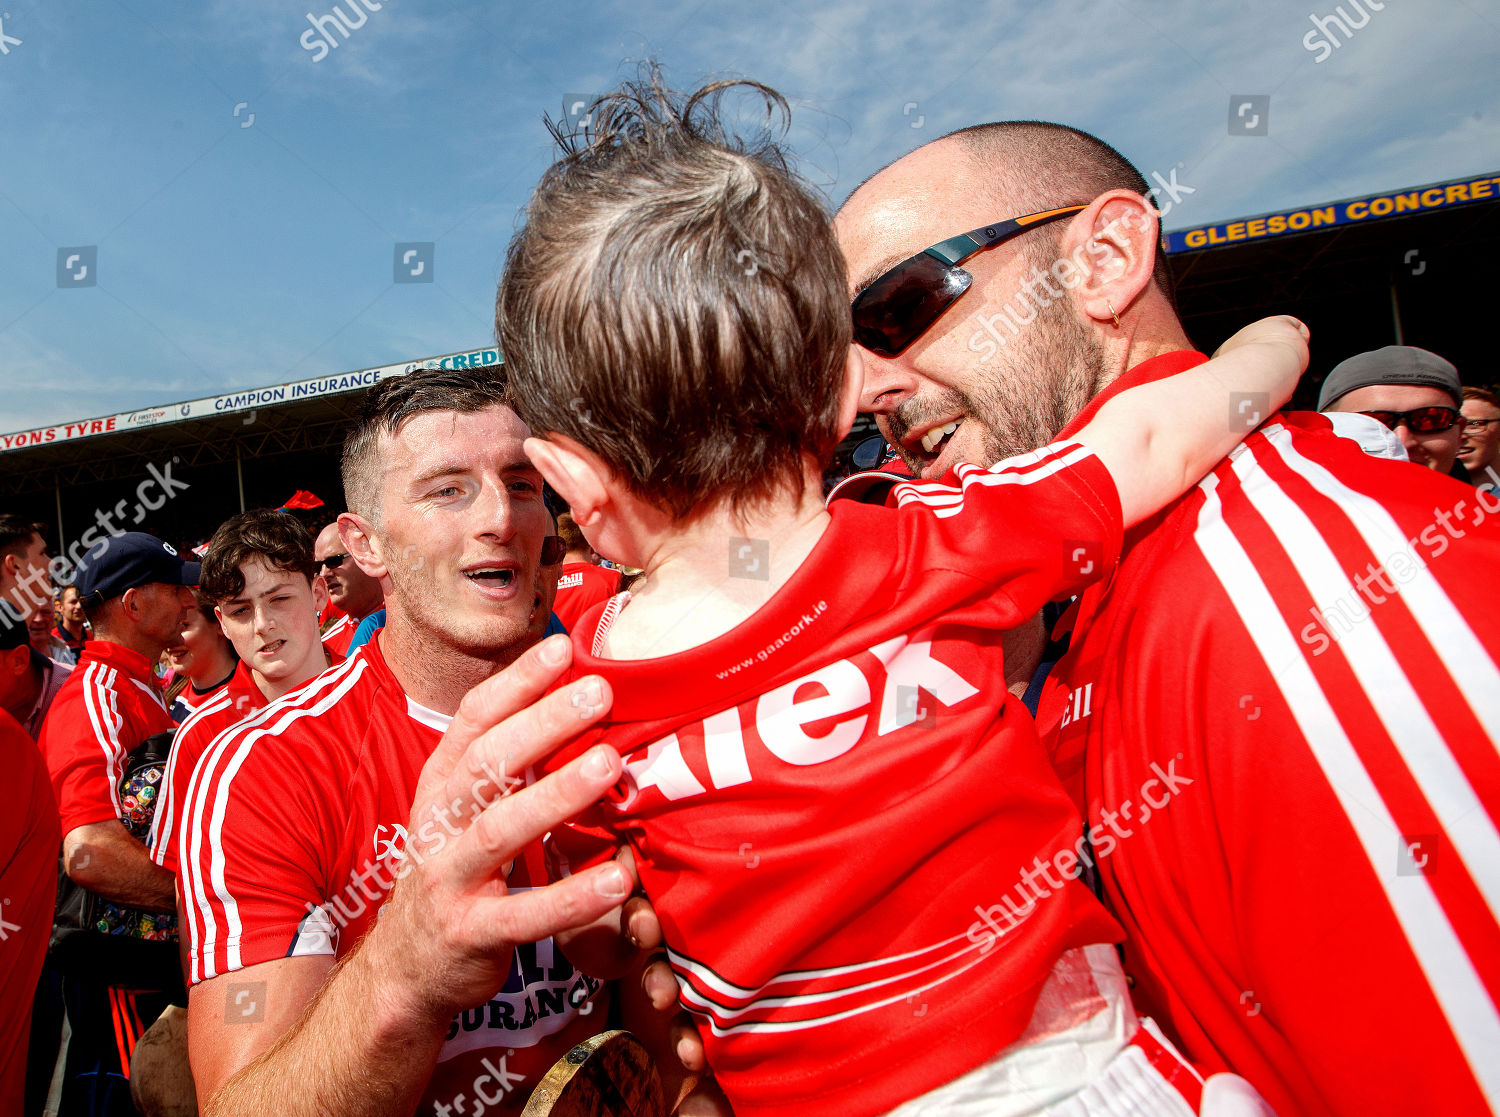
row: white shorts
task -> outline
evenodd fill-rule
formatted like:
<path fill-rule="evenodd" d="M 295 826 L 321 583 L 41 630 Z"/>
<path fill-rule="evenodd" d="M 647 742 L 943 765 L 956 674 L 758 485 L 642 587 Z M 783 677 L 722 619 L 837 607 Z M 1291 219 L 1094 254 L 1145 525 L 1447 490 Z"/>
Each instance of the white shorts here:
<path fill-rule="evenodd" d="M 1026 1032 L 1006 1050 L 970 1072 L 891 1111 L 886 1117 L 1272 1117 L 1273 1112 L 1247 1082 L 1235 1075 L 1217 1074 L 1206 1080 L 1185 1061 L 1152 1021 L 1136 1018 L 1114 947 L 1102 944 L 1066 952 L 1044 986 Z"/>

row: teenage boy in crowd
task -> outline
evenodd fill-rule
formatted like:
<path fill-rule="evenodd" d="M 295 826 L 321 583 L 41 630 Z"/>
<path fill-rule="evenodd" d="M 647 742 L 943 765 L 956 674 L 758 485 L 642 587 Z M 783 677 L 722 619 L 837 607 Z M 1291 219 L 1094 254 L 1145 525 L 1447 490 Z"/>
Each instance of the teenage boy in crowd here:
<path fill-rule="evenodd" d="M 295 517 L 285 511 L 253 510 L 231 517 L 218 528 L 203 559 L 201 593 L 238 656 L 238 664 L 222 688 L 194 711 L 175 737 L 151 850 L 154 862 L 176 873 L 180 828 L 193 787 L 194 766 L 219 733 L 272 701 L 307 682 L 344 657 L 326 648 L 319 638 L 318 617 L 328 598 L 314 561 L 312 538 Z"/>
<path fill-rule="evenodd" d="M 525 449 L 599 551 L 646 570 L 645 590 L 589 613 L 574 635 L 574 670 L 603 673 L 618 697 L 604 737 L 627 758 L 621 792 L 586 819 L 604 830 L 593 849 L 579 827 L 554 835 L 563 868 L 615 852 L 613 835 L 625 834 L 663 926 L 684 1002 L 703 1021 L 708 1059 L 738 1114 L 886 1114 L 906 1102 L 940 1112 L 980 1099 L 1033 1104 L 1070 1100 L 1091 1114 L 1130 1096 L 1158 1111 L 1196 1112 L 1202 1084 L 1150 1024 L 1138 1025 L 1112 947 L 1119 931 L 1077 875 L 1084 835 L 1019 700 L 1007 700 L 999 632 L 1108 573 L 1122 532 L 1178 496 L 1246 435 L 1227 422 L 1235 391 L 1287 400 L 1306 362 L 1305 328 L 1276 318 L 1241 331 L 1208 366 L 1124 395 L 1069 441 L 936 483 L 906 486 L 902 509 L 822 507 L 821 476 L 829 454 L 852 425 L 862 384 L 838 247 L 823 209 L 770 142 L 746 147 L 718 121 L 719 82 L 686 99 L 666 90 L 657 72 L 596 106 L 596 129 L 545 173 L 509 250 L 497 301 L 497 325 L 517 406 L 535 434 Z M 612 972 L 616 928 L 570 939 L 576 960 Z M 1061 1034 L 1082 1059 L 1049 1061 L 1043 1053 Z M 725 266 L 748 247 L 757 269 Z M 1029 1026 L 1048 1036 L 1014 1048 Z M 1068 1006 L 1041 995 L 1049 980 Z"/>

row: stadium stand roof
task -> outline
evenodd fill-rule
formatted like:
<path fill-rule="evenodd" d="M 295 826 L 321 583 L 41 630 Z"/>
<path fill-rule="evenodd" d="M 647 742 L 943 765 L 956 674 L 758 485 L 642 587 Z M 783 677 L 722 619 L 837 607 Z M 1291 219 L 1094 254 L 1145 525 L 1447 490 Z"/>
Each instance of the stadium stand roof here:
<path fill-rule="evenodd" d="M 1500 248 L 1500 174 L 1488 174 L 1301 207 L 1169 232 L 1163 237 L 1173 268 L 1182 318 L 1194 343 L 1208 351 L 1252 318 L 1283 311 L 1303 318 L 1313 331 L 1313 363 L 1293 405 L 1311 408 L 1322 379 L 1333 365 L 1354 353 L 1390 344 L 1422 345 L 1454 361 L 1467 383 L 1492 384 L 1500 377 L 1490 342 L 1488 296 L 1494 280 L 1484 269 Z M 52 525 L 53 541 L 73 539 L 103 512 L 123 508 L 124 523 L 186 545 L 200 541 L 219 521 L 244 507 L 279 506 L 295 489 L 313 490 L 336 512 L 342 507 L 337 461 L 345 431 L 370 385 L 419 367 L 488 367 L 502 360 L 496 348 L 482 348 L 0 435 L 0 507 Z M 159 509 L 138 498 L 140 487 L 167 465 L 192 488 Z M 873 430 L 863 419 L 843 451 Z"/>

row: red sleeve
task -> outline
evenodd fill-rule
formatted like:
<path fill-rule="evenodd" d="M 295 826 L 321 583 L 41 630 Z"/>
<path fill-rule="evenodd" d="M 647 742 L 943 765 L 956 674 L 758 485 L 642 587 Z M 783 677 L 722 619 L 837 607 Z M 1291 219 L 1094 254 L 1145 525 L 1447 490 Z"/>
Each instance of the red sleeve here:
<path fill-rule="evenodd" d="M 118 790 L 127 753 L 145 737 L 120 709 L 117 695 L 99 682 L 92 664 L 73 674 L 55 699 L 44 723 L 40 741 L 58 806 L 63 835 L 79 827 L 121 818 L 123 813 Z"/>
<path fill-rule="evenodd" d="M 1180 1037 L 1186 1054 L 1210 1069 L 1228 1067 L 1247 1077 L 1279 1112 L 1348 1115 L 1378 1112 L 1480 1113 L 1500 1082 L 1491 1053 L 1500 1049 L 1500 936 L 1494 884 L 1500 857 L 1500 628 L 1473 603 L 1487 600 L 1500 562 L 1500 501 L 1410 464 L 1368 459 L 1351 443 L 1319 435 L 1316 420 L 1280 416 L 1129 551 L 1104 611 L 1091 618 L 1060 667 L 1060 686 L 1039 718 L 1068 756 L 1084 755 L 1087 806 L 1106 895 L 1127 931 L 1125 960 L 1140 1006 Z"/>
<path fill-rule="evenodd" d="M 1119 496 L 1105 466 L 1090 450 L 1078 443 L 1052 443 L 1035 452 L 1010 458 L 986 470 L 962 465 L 941 483 L 907 482 L 893 490 L 901 512 L 910 577 L 920 578 L 927 569 L 952 569 L 968 573 L 993 592 L 996 625 L 1009 628 L 1035 615 L 1046 602 L 1068 597 L 1112 572 L 1118 558 L 1122 530 Z"/>
<path fill-rule="evenodd" d="M 216 695 L 186 720 L 174 738 L 165 773 L 149 845 L 153 862 L 175 874 L 179 869 L 178 845 L 185 805 L 195 765 L 226 721 L 220 712 L 222 695 Z"/>
<path fill-rule="evenodd" d="M 187 926 L 190 984 L 284 956 L 305 917 L 324 902 L 326 873 L 320 836 L 333 832 L 325 810 L 316 806 L 310 781 L 296 754 L 298 748 L 317 747 L 303 740 L 251 735 L 254 719 L 221 733 L 195 766 L 178 841 L 178 903 Z"/>

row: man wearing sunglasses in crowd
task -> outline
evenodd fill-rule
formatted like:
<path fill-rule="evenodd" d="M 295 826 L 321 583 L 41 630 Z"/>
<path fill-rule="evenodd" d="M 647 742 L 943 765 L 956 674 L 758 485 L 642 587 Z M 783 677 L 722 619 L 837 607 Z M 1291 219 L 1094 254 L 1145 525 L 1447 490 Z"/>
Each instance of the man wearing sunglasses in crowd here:
<path fill-rule="evenodd" d="M 1394 345 L 1358 354 L 1336 365 L 1325 380 L 1320 391 L 1318 411 L 1362 414 L 1377 420 L 1397 435 L 1411 462 L 1467 481 L 1467 471 L 1455 466 L 1462 430 L 1461 416 L 1462 388 L 1456 367 L 1441 357 L 1422 348 Z"/>
<path fill-rule="evenodd" d="M 1123 959 L 1138 1001 L 1205 1071 L 1236 1070 L 1285 1115 L 1487 1111 L 1500 1105 L 1500 923 L 1500 764 L 1500 631 L 1467 622 L 1465 604 L 1486 594 L 1500 553 L 1500 524 L 1479 518 L 1470 489 L 1434 471 L 1368 456 L 1321 414 L 1275 412 L 1247 395 L 1225 419 L 1258 430 L 1196 488 L 1128 534 L 1114 578 L 1085 592 L 1052 631 L 1070 642 L 1054 668 L 1031 671 L 1059 654 L 1039 621 L 1006 644 L 1013 689 L 1035 703 L 1043 738 L 1094 834 L 1117 826 L 1118 839 L 1095 849 L 1092 878 L 1127 932 Z M 1016 122 L 971 127 L 918 148 L 859 187 L 836 216 L 866 375 L 861 402 L 915 474 L 937 478 L 958 462 L 985 465 L 1075 432 L 1107 397 L 1201 362 L 1179 320 L 1148 184 L 1122 156 L 1094 137 L 1056 124 Z M 1431 400 L 1379 403 L 1403 411 L 1452 401 L 1441 391 Z M 844 488 L 879 500 L 879 487 L 866 480 Z"/>
<path fill-rule="evenodd" d="M 343 548 L 336 521 L 323 528 L 316 537 L 314 548 L 315 562 L 323 576 L 331 603 L 345 614 L 323 633 L 322 639 L 325 646 L 341 655 L 349 654 L 351 641 L 362 620 L 383 609 L 384 595 L 378 582 L 361 571 Z"/>

